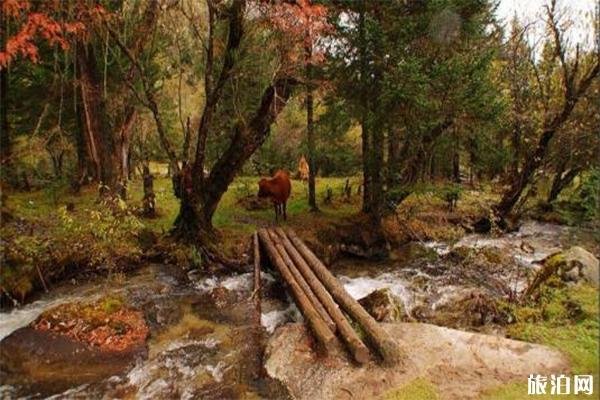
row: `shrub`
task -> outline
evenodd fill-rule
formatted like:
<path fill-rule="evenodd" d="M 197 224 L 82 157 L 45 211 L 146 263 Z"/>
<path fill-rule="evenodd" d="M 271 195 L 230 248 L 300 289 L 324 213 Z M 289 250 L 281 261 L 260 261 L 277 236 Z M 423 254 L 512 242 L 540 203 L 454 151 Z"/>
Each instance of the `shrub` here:
<path fill-rule="evenodd" d="M 600 168 L 594 168 L 584 177 L 579 193 L 579 200 L 584 211 L 584 217 L 589 220 L 595 219 L 600 217 Z"/>
<path fill-rule="evenodd" d="M 438 197 L 439 197 L 446 202 L 449 210 L 453 211 L 457 204 L 457 203 L 461 196 L 462 192 L 462 186 L 455 184 L 445 186 L 436 193 Z"/>

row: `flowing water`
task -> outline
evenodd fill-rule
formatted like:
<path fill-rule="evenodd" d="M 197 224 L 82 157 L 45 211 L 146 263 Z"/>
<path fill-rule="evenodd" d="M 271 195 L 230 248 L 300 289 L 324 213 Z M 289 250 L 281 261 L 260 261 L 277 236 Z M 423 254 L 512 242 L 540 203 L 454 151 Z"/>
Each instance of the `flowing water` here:
<path fill-rule="evenodd" d="M 302 316 L 272 275 L 263 272 L 261 328 L 257 327 L 252 298 L 253 277 L 251 273 L 232 276 L 204 276 L 196 270 L 184 275 L 173 266 L 151 265 L 121 281 L 106 281 L 60 287 L 30 304 L 0 314 L 0 340 L 29 324 L 45 311 L 63 303 L 78 301 L 90 301 L 105 295 L 121 296 L 128 304 L 143 310 L 150 329 L 147 353 L 132 360 L 132 367 L 119 374 L 107 376 L 79 385 L 70 385 L 66 382 L 33 382 L 28 376 L 14 376 L 0 371 L 0 398 L 109 398 L 161 399 L 166 398 L 286 398 L 287 394 L 278 384 L 262 377 L 262 349 L 266 339 L 279 325 L 293 321 L 302 321 Z M 458 295 L 477 286 L 491 285 L 496 280 L 519 291 L 524 287 L 524 277 L 515 276 L 513 268 L 494 270 L 485 282 L 477 282 L 478 277 L 466 273 L 467 278 L 457 274 L 458 268 L 449 266 L 447 260 L 456 248 L 496 248 L 510 256 L 519 268 L 535 270 L 536 261 L 561 248 L 568 229 L 555 225 L 529 222 L 517 232 L 497 237 L 469 235 L 455 243 L 428 242 L 423 244 L 426 249 L 437 254 L 437 258 L 420 258 L 383 266 L 371 263 L 367 269 L 360 264 L 339 262 L 331 268 L 352 296 L 359 299 L 378 289 L 387 288 L 401 299 L 409 316 L 419 305 L 434 310 Z"/>
<path fill-rule="evenodd" d="M 338 271 L 338 277 L 352 296 L 359 299 L 379 289 L 387 288 L 400 299 L 409 315 L 414 308 L 424 306 L 433 311 L 452 300 L 458 298 L 475 289 L 487 286 L 493 292 L 503 287 L 517 294 L 525 289 L 528 276 L 539 267 L 539 261 L 551 254 L 560 250 L 569 235 L 569 228 L 553 224 L 528 221 L 516 232 L 494 237 L 489 235 L 471 234 L 454 243 L 438 242 L 431 241 L 422 243 L 423 247 L 435 253 L 438 257 L 420 257 L 391 268 L 388 264 L 380 269 L 358 267 L 352 268 L 353 261 L 348 265 L 343 262 L 333 268 Z M 484 271 L 486 275 L 479 276 L 473 271 L 465 271 L 452 263 L 451 252 L 460 248 L 475 249 L 491 249 L 512 259 L 514 265 L 507 264 L 493 270 Z"/>
<path fill-rule="evenodd" d="M 103 296 L 119 296 L 132 306 L 143 310 L 150 329 L 147 353 L 132 360 L 133 367 L 121 374 L 104 377 L 101 365 L 96 372 L 100 378 L 80 385 L 68 386 L 68 379 L 40 382 L 31 377 L 0 373 L 0 398 L 44 398 L 49 396 L 54 399 L 81 398 L 131 398 L 140 399 L 175 398 L 287 398 L 286 394 L 278 384 L 262 377 L 262 350 L 267 332 L 288 320 L 287 315 L 293 312 L 287 303 L 276 298 L 266 298 L 264 303 L 267 310 L 261 317 L 266 328 L 256 327 L 252 299 L 253 274 L 202 277 L 194 271 L 186 276 L 172 267 L 152 264 L 121 282 L 105 282 L 61 288 L 31 304 L 0 314 L 0 334 L 4 338 L 35 320 L 41 313 L 63 303 L 94 300 Z M 275 280 L 270 274 L 263 274 L 263 284 L 267 290 Z M 36 375 L 35 366 L 31 375 Z M 280 314 L 287 317 L 273 317 Z"/>

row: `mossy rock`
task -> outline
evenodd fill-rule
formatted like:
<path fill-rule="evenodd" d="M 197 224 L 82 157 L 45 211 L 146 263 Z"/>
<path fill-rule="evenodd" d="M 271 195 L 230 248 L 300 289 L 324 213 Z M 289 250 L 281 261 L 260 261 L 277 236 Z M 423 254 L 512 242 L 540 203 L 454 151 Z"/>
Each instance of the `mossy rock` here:
<path fill-rule="evenodd" d="M 600 271 L 600 262 L 594 255 L 583 248 L 578 246 L 574 246 L 565 251 L 553 254 L 542 261 L 544 268 L 553 271 L 557 271 L 559 276 L 566 281 L 577 281 L 582 280 L 596 287 L 599 287 Z"/>
<path fill-rule="evenodd" d="M 398 297 L 391 293 L 390 289 L 385 288 L 376 290 L 365 297 L 359 300 L 359 302 L 376 321 L 383 322 L 395 322 L 402 321 L 405 316 L 402 302 Z"/>
<path fill-rule="evenodd" d="M 427 247 L 417 242 L 410 242 L 402 246 L 401 246 L 397 253 L 397 257 L 404 262 L 410 262 L 414 260 L 421 259 L 432 262 L 437 261 L 439 257 L 438 253 L 432 248 Z"/>
<path fill-rule="evenodd" d="M 456 247 L 451 250 L 447 257 L 454 261 L 459 262 L 460 262 L 466 259 L 473 253 L 474 249 L 469 247 L 463 246 L 459 246 L 461 247 Z"/>

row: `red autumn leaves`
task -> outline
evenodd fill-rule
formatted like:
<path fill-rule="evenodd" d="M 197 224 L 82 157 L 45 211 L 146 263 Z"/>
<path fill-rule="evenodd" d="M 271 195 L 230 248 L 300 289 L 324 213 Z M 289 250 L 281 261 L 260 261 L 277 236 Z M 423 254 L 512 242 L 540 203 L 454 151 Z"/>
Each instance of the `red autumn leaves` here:
<path fill-rule="evenodd" d="M 1 6 L 2 15 L 17 25 L 16 32 L 5 38 L 4 46 L 0 51 L 0 69 L 6 67 L 17 58 L 21 57 L 36 63 L 39 58 L 38 46 L 40 41 L 46 42 L 50 45 L 59 45 L 63 50 L 69 47 L 68 39 L 69 35 L 80 35 L 86 30 L 83 22 L 76 20 L 66 22 L 55 16 L 63 11 L 61 8 L 62 2 L 50 0 L 36 3 L 37 7 L 33 9 L 31 3 L 27 0 L 3 0 Z M 7 30 L 7 23 L 2 29 Z M 7 34 L 5 30 L 3 36 Z"/>
<path fill-rule="evenodd" d="M 294 2 L 282 2 L 268 5 L 265 12 L 269 25 L 285 38 L 281 42 L 280 50 L 287 61 L 288 68 L 303 66 L 307 64 L 320 64 L 324 59 L 324 53 L 319 46 L 319 41 L 333 29 L 327 18 L 327 9 L 321 5 L 314 4 L 309 0 L 298 0 Z"/>
<path fill-rule="evenodd" d="M 142 312 L 123 306 L 117 302 L 111 303 L 109 299 L 95 303 L 87 304 L 74 303 L 59 306 L 42 314 L 31 326 L 36 330 L 47 331 L 66 336 L 74 340 L 104 351 L 124 351 L 143 344 L 148 336 L 149 330 L 145 322 Z"/>

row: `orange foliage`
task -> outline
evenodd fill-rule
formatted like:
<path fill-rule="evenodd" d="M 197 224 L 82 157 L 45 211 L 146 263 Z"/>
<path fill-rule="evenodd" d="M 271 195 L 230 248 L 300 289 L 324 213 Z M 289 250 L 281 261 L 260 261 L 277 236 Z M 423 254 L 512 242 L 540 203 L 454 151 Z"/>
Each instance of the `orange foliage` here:
<path fill-rule="evenodd" d="M 45 313 L 32 323 L 32 327 L 37 330 L 53 332 L 57 334 L 64 335 L 72 339 L 100 349 L 106 351 L 122 351 L 143 344 L 148 336 L 149 330 L 145 322 L 142 312 L 125 307 L 113 312 L 106 312 L 99 304 L 87 305 L 72 304 L 59 306 Z"/>
<path fill-rule="evenodd" d="M 51 45 L 59 45 L 63 50 L 68 48 L 69 44 L 67 40 L 67 35 L 77 35 L 85 32 L 85 25 L 80 21 L 65 22 L 56 20 L 50 13 L 54 10 L 59 11 L 60 2 L 48 0 L 42 3 L 36 3 L 43 12 L 33 11 L 31 5 L 28 0 L 2 0 L 2 14 L 13 20 L 18 26 L 16 33 L 6 39 L 4 47 L 0 52 L 0 69 L 6 67 L 19 56 L 34 62 L 38 62 L 38 46 L 36 42 L 41 39 Z"/>
<path fill-rule="evenodd" d="M 297 0 L 293 3 L 281 2 L 268 5 L 265 11 L 268 23 L 283 36 L 281 51 L 283 58 L 291 68 L 303 66 L 307 64 L 318 64 L 324 61 L 324 52 L 318 47 L 318 41 L 325 35 L 333 29 L 327 19 L 327 8 L 321 5 L 314 4 L 309 0 Z"/>

